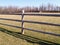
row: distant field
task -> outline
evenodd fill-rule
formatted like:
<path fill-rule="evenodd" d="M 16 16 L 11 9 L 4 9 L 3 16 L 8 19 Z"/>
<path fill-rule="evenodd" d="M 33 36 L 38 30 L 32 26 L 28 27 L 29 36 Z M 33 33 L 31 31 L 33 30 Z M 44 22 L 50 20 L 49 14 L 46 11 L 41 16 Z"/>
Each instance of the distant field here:
<path fill-rule="evenodd" d="M 43 45 L 41 44 L 38 44 L 38 41 L 35 43 L 34 44 L 34 40 L 33 38 L 32 42 L 29 42 L 25 40 L 13 37 L 13 36 L 7 34 L 0 31 L 0 36 L 1 34 L 0 39 L 0 45 Z M 39 40 L 40 42 L 41 43 L 42 40 L 46 40 L 44 43 L 48 43 L 53 42 L 52 44 L 56 43 L 59 44 L 60 44 L 60 37 L 46 34 L 39 33 L 26 30 L 25 31 L 25 35 L 27 35 L 27 38 L 29 36 L 34 37 L 38 39 L 41 39 L 41 40 Z M 45 25 L 41 24 L 25 23 L 24 24 L 25 29 L 26 28 L 30 28 L 39 30 L 47 32 L 52 32 L 58 34 L 60 34 L 60 27 L 58 26 Z M 28 20 L 37 21 L 41 22 L 39 21 L 43 22 L 47 22 L 60 24 L 60 17 L 55 17 L 41 16 L 24 16 L 24 20 Z M 8 26 L 2 25 L 0 24 L 0 28 L 2 28 L 6 29 L 13 32 L 21 32 L 21 29 Z M 8 24 L 14 25 L 17 26 L 21 26 L 21 22 L 10 21 L 6 20 L 0 20 L 0 23 Z M 0 13 L 0 18 L 4 18 L 15 19 L 20 20 L 21 18 L 21 16 L 15 15 L 1 15 Z M 1 30 L 2 29 L 0 29 L 0 30 Z M 4 37 L 4 38 L 3 39 L 3 37 Z M 28 38 L 28 39 L 29 39 L 30 38 Z M 35 39 L 35 41 L 36 41 L 36 40 Z"/>

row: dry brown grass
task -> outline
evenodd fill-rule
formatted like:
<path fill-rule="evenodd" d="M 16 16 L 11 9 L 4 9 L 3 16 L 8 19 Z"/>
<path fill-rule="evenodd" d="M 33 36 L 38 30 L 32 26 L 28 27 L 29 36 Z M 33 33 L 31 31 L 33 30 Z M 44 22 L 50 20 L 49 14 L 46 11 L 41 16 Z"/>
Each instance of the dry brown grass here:
<path fill-rule="evenodd" d="M 0 40 L 3 42 L 0 42 L 1 45 L 18 45 L 16 44 L 21 45 L 19 44 L 24 45 L 30 45 L 28 44 L 33 45 L 33 43 L 29 43 L 24 40 L 17 38 L 14 37 L 7 34 L 1 32 L 0 35 L 3 35 L 1 36 L 0 36 Z M 29 28 L 36 29 L 47 32 L 53 32 L 59 34 L 60 34 L 60 27 L 56 26 L 52 26 L 39 24 L 35 24 L 31 23 L 33 24 L 29 23 L 24 23 L 24 27 Z M 25 35 L 27 35 L 38 38 L 39 39 L 46 40 L 51 42 L 58 43 L 60 44 L 60 37 L 49 35 L 35 32 L 25 30 Z M 60 17 L 55 17 L 41 16 L 25 16 L 24 19 L 25 20 L 40 21 L 39 22 L 41 21 L 44 22 L 56 23 L 60 24 L 60 20 L 59 22 L 60 18 Z M 1 23 L 9 24 L 17 26 L 21 26 L 21 22 L 10 21 L 6 20 L 0 20 L 0 24 Z M 0 27 L 4 28 L 10 31 L 19 32 L 21 32 L 21 29 L 16 28 L 8 26 L 0 25 Z M 15 15 L 0 15 L 1 18 L 5 18 L 18 19 L 18 20 L 21 19 L 21 16 Z M 4 37 L 6 38 L 3 38 Z M 8 42 L 8 43 L 7 44 L 7 42 Z M 36 43 L 36 45 L 37 45 L 37 44 Z"/>

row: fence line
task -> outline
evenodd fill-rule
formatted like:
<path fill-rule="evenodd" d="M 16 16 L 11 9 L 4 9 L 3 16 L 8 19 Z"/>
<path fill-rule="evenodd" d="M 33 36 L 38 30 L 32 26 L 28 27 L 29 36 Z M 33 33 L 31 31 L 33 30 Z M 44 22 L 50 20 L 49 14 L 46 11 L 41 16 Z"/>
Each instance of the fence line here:
<path fill-rule="evenodd" d="M 60 37 L 60 34 L 58 34 L 51 32 L 45 32 L 40 30 L 36 30 L 29 28 L 24 28 L 23 26 L 23 31 L 24 29 L 27 30 L 32 31 L 40 33 L 47 34 L 51 35 L 58 36 Z M 22 30 L 22 27 L 16 26 L 11 25 L 7 24 L 0 23 L 1 25 L 12 26 L 10 27 L 21 28 Z M 25 32 L 21 33 L 24 34 L 24 33 Z"/>
<path fill-rule="evenodd" d="M 35 14 L 33 14 L 24 14 L 20 15 L 22 16 L 21 20 L 12 19 L 0 18 L 0 20 L 9 20 L 13 21 L 22 22 L 21 27 L 17 26 L 15 26 L 7 24 L 0 23 L 0 24 L 13 27 L 20 28 L 21 28 L 22 35 L 24 33 L 24 29 L 32 31 L 41 33 L 48 34 L 56 36 L 60 36 L 60 34 L 52 33 L 53 32 L 48 32 L 40 31 L 29 28 L 24 28 L 24 22 L 30 23 L 41 24 L 49 25 L 56 26 L 60 26 L 60 24 L 56 24 L 44 22 L 42 22 L 30 21 L 23 20 L 24 16 L 28 15 L 32 15 L 31 16 Z M 38 14 L 36 14 L 34 15 L 37 16 L 52 16 L 56 17 L 54 16 L 60 17 L 60 15 L 56 14 L 58 15 L 50 14 L 52 15 L 48 14 L 50 15 L 42 14 L 44 15 Z"/>

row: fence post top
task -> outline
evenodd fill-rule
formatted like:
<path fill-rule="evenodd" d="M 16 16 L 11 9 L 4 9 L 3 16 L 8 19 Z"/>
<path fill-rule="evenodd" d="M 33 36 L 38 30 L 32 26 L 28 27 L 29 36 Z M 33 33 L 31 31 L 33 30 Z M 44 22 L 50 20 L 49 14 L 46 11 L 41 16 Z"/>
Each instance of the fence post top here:
<path fill-rule="evenodd" d="M 22 14 L 23 13 L 26 11 L 22 10 Z"/>

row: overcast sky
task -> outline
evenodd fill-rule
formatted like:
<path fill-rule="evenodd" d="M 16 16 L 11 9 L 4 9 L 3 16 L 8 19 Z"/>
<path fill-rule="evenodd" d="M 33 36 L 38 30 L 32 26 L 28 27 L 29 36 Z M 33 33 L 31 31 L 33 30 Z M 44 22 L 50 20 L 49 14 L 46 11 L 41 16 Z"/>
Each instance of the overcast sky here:
<path fill-rule="evenodd" d="M 16 6 L 20 7 L 31 6 L 39 6 L 43 4 L 44 5 L 48 5 L 50 3 L 51 4 L 60 6 L 60 0 L 0 0 L 0 6 Z"/>

